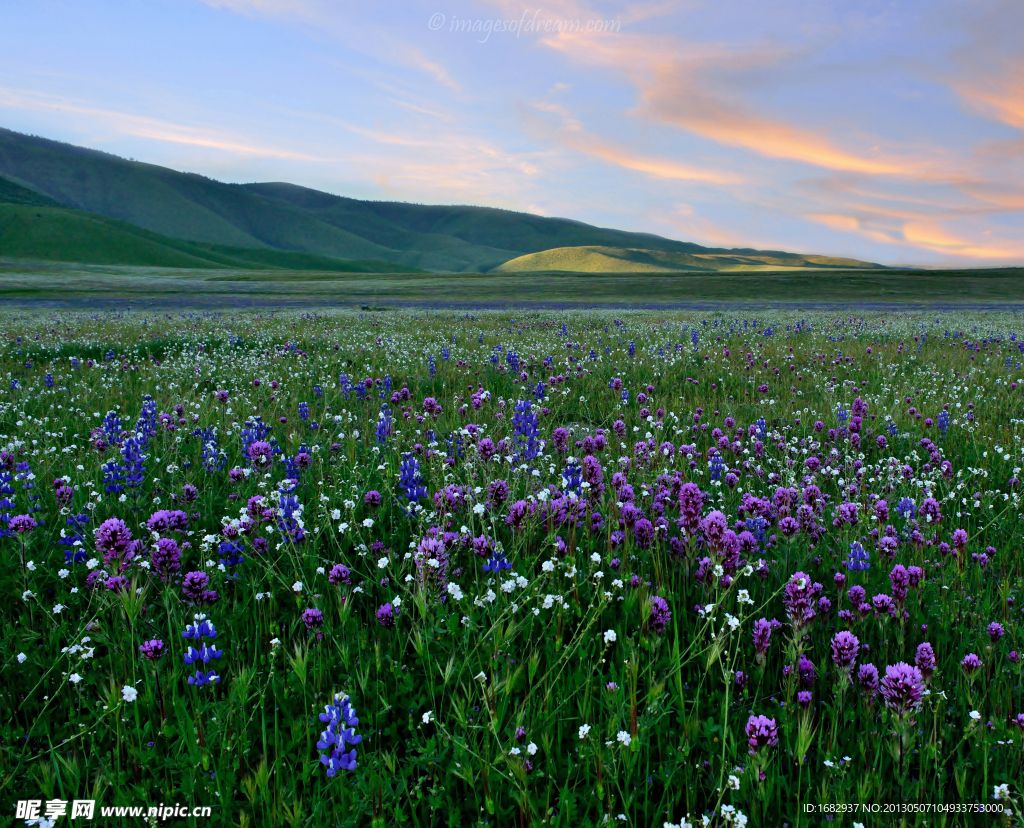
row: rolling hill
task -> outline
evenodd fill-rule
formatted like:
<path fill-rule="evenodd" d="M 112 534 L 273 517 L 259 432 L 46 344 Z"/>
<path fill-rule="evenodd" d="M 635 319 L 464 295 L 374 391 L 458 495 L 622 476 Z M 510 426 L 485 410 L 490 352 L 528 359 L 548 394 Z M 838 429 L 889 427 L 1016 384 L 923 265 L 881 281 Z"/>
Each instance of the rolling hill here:
<path fill-rule="evenodd" d="M 124 222 L 162 236 L 203 245 L 269 251 L 286 251 L 347 260 L 384 260 L 400 267 L 439 271 L 488 272 L 511 260 L 558 248 L 617 248 L 689 255 L 768 256 L 789 266 L 806 267 L 806 257 L 785 252 L 710 248 L 649 234 L 599 228 L 576 221 L 476 206 L 436 206 L 352 199 L 286 183 L 225 184 L 212 179 L 0 128 L 0 176 L 38 196 L 81 211 Z"/>
<path fill-rule="evenodd" d="M 523 256 L 504 263 L 491 272 L 500 273 L 549 271 L 570 272 L 667 272 L 690 271 L 698 272 L 729 271 L 875 268 L 882 266 L 850 259 L 772 252 L 682 253 L 645 249 L 595 246 L 557 248 Z"/>
<path fill-rule="evenodd" d="M 217 269 L 325 271 L 355 273 L 382 273 L 409 272 L 410 268 L 379 261 L 354 261 L 294 252 L 194 243 L 165 237 L 114 219 L 61 207 L 41 206 L 14 201 L 13 197 L 22 196 L 0 178 L 0 258 L 84 263 L 88 264 Z"/>

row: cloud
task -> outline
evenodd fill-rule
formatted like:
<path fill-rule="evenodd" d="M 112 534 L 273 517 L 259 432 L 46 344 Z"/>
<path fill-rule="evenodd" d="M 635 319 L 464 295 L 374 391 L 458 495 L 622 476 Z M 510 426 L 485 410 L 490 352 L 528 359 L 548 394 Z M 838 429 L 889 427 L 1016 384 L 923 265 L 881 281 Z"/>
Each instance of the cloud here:
<path fill-rule="evenodd" d="M 552 130 L 547 130 L 557 142 L 566 147 L 583 154 L 629 170 L 637 171 L 658 179 L 690 181 L 724 185 L 742 184 L 742 177 L 734 173 L 686 164 L 669 159 L 649 157 L 614 144 L 587 131 L 579 120 L 573 117 L 564 106 L 548 101 L 537 101 L 532 104 L 532 109 L 558 117 L 560 125 Z"/>
<path fill-rule="evenodd" d="M 331 160 L 254 142 L 232 133 L 184 125 L 163 120 L 100 108 L 78 101 L 28 90 L 19 90 L 0 87 L 0 107 L 31 111 L 52 112 L 82 116 L 97 124 L 121 134 L 165 142 L 214 149 L 237 154 L 301 161 L 324 161 Z"/>

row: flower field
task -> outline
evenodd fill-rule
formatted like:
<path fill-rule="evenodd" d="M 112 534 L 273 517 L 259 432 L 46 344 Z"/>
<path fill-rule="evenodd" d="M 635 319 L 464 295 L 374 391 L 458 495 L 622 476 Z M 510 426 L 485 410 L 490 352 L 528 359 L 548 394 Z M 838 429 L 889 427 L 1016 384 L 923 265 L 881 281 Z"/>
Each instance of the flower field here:
<path fill-rule="evenodd" d="M 0 397 L 0 635 L 0 790 L 11 815 L 17 800 L 93 800 L 102 805 L 181 803 L 213 806 L 213 817 L 178 824 L 462 826 L 1020 825 L 1024 796 L 1024 693 L 1021 689 L 1024 415 L 1024 324 L 1012 313 L 724 314 L 605 311 L 336 313 L 136 313 L 4 315 Z"/>

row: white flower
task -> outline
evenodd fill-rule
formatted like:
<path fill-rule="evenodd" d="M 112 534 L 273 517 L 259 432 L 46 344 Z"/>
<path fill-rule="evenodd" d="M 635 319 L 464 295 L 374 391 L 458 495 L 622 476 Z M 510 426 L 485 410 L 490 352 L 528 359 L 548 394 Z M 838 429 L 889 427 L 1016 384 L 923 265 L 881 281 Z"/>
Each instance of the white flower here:
<path fill-rule="evenodd" d="M 401 600 L 400 596 L 396 596 L 392 601 L 393 606 L 397 608 L 401 606 Z"/>
<path fill-rule="evenodd" d="M 581 740 L 586 738 L 589 733 L 591 728 L 589 724 L 585 724 L 580 727 L 578 733 Z"/>
<path fill-rule="evenodd" d="M 487 680 L 486 674 L 482 671 L 473 678 L 483 684 L 486 684 Z"/>
<path fill-rule="evenodd" d="M 28 560 L 25 565 L 25 568 L 30 571 L 36 571 L 36 566 L 32 560 Z"/>
<path fill-rule="evenodd" d="M 727 787 L 733 790 L 740 790 L 740 778 L 734 775 L 729 775 L 727 782 Z"/>
<path fill-rule="evenodd" d="M 485 513 L 485 507 L 483 503 L 478 503 L 473 507 L 473 511 L 476 515 L 481 516 Z"/>
<path fill-rule="evenodd" d="M 975 721 L 981 720 L 981 715 L 979 711 L 975 710 L 970 712 L 970 718 Z"/>
<path fill-rule="evenodd" d="M 429 710 L 424 713 L 422 717 L 422 723 L 427 724 L 434 720 L 433 710 Z"/>
<path fill-rule="evenodd" d="M 135 701 L 138 695 L 138 692 L 133 686 L 125 685 L 122 689 L 122 694 L 124 701 L 129 703 Z"/>
<path fill-rule="evenodd" d="M 362 523 L 363 527 L 369 529 L 373 527 L 374 523 L 373 518 L 365 518 Z"/>
<path fill-rule="evenodd" d="M 23 663 L 27 660 L 27 656 L 24 652 L 20 652 L 17 657 L 17 659 L 19 663 Z"/>
<path fill-rule="evenodd" d="M 625 746 L 629 746 L 632 740 L 632 738 L 629 733 L 621 729 L 617 734 L 616 739 Z"/>
<path fill-rule="evenodd" d="M 297 593 L 301 593 L 303 589 L 303 585 L 301 581 L 296 581 L 292 586 L 292 590 Z"/>
<path fill-rule="evenodd" d="M 590 557 L 591 561 L 595 563 L 600 563 L 601 559 L 601 555 L 595 552 Z"/>
<path fill-rule="evenodd" d="M 340 520 L 341 516 L 341 511 L 338 509 L 333 509 L 330 514 L 331 520 Z"/>
<path fill-rule="evenodd" d="M 1006 783 L 994 787 L 993 798 L 1000 800 L 1009 798 L 1009 787 Z"/>
<path fill-rule="evenodd" d="M 52 610 L 54 614 L 60 614 L 60 613 L 65 607 L 61 604 L 59 603 L 54 606 Z"/>
<path fill-rule="evenodd" d="M 835 767 L 835 763 L 830 760 L 825 759 L 823 763 L 826 767 L 831 768 Z"/>
<path fill-rule="evenodd" d="M 738 590 L 737 599 L 738 603 L 743 604 L 749 604 L 754 603 L 750 596 L 748 590 L 744 589 Z"/>
<path fill-rule="evenodd" d="M 99 563 L 96 558 L 91 558 L 86 561 L 86 565 L 89 570 L 93 570 L 97 567 Z"/>
<path fill-rule="evenodd" d="M 537 744 L 530 742 L 527 747 L 527 753 L 531 756 L 535 755 L 538 750 Z"/>
<path fill-rule="evenodd" d="M 549 560 L 542 563 L 542 570 L 545 572 L 550 572 L 554 571 L 555 567 L 554 561 Z"/>
<path fill-rule="evenodd" d="M 79 683 L 82 679 L 80 675 L 76 673 L 72 673 L 69 677 L 69 681 L 75 684 Z"/>
<path fill-rule="evenodd" d="M 388 565 L 389 561 L 388 557 L 385 556 L 380 558 L 377 562 L 378 568 L 384 569 Z"/>
<path fill-rule="evenodd" d="M 608 629 L 603 635 L 603 639 L 605 644 L 614 643 L 617 639 L 617 633 L 612 629 Z"/>
<path fill-rule="evenodd" d="M 509 751 L 511 755 L 516 756 L 520 755 L 521 751 L 518 747 L 512 747 Z"/>
<path fill-rule="evenodd" d="M 453 582 L 448 583 L 447 591 L 456 602 L 460 600 L 465 596 L 459 585 Z"/>
<path fill-rule="evenodd" d="M 271 639 L 269 643 L 270 643 L 272 647 L 275 647 L 280 644 L 280 640 L 279 639 L 275 637 L 275 638 Z"/>

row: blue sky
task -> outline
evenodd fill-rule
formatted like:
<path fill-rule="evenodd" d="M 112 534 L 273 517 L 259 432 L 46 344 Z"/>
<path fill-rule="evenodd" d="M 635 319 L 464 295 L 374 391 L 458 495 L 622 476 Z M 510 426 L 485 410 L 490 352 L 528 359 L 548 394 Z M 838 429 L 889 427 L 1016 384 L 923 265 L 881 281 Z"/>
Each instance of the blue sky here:
<path fill-rule="evenodd" d="M 887 263 L 990 266 L 1024 261 L 1024 3 L 1002 0 L 736 0 L 628 3 L 567 0 L 538 4 L 506 0 L 352 3 L 345 0 L 3 0 L 0 5 L 0 125 L 232 182 L 283 180 L 358 198 L 492 205 L 654 233 L 714 246 L 748 246 L 843 255 Z"/>

